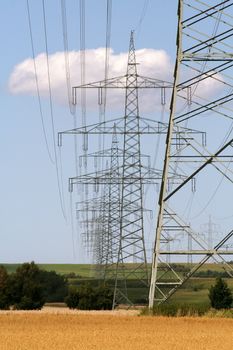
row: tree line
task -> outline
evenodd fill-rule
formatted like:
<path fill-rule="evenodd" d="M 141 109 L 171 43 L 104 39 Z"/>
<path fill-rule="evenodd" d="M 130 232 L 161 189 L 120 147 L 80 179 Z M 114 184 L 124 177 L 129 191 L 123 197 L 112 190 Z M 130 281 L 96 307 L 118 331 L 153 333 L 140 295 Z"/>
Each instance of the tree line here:
<path fill-rule="evenodd" d="M 41 269 L 33 262 L 29 263 L 25 263 L 18 267 L 15 273 L 9 274 L 4 266 L 0 266 L 0 309 L 11 309 L 22 310 L 41 309 L 45 303 L 51 302 L 64 301 L 68 307 L 73 309 L 98 310 L 112 309 L 113 291 L 107 284 L 100 283 L 96 288 L 87 283 L 78 286 L 72 286 L 68 287 L 68 282 L 67 277 L 58 274 L 54 271 L 46 271 Z M 231 308 L 233 300 L 232 294 L 226 282 L 220 278 L 217 277 L 215 285 L 210 288 L 209 293 L 210 306 L 216 309 L 226 309 Z"/>
<path fill-rule="evenodd" d="M 112 290 L 105 285 L 101 284 L 96 288 L 86 283 L 78 287 L 71 286 L 69 289 L 68 285 L 68 281 L 66 277 L 58 274 L 54 271 L 46 271 L 41 269 L 33 262 L 29 263 L 25 263 L 18 267 L 15 273 L 9 274 L 4 266 L 0 266 L 0 309 L 30 310 L 42 308 L 46 302 L 65 302 L 69 308 L 90 309 L 111 309 L 113 296 Z"/>

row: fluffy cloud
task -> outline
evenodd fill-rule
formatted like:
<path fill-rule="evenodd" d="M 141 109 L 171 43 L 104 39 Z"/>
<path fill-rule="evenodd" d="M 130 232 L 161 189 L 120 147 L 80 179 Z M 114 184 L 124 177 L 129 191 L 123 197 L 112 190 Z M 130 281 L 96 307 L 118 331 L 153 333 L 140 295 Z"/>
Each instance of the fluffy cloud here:
<path fill-rule="evenodd" d="M 167 53 L 163 50 L 146 49 L 142 49 L 136 51 L 138 73 L 142 75 L 164 80 L 171 80 L 172 74 L 172 66 L 171 61 Z M 25 94 L 36 95 L 36 89 L 34 63 L 32 58 L 28 58 L 15 66 L 10 76 L 8 85 L 10 93 L 17 94 Z M 65 64 L 65 56 L 63 52 L 59 52 L 49 55 L 49 61 L 51 84 L 53 97 L 58 103 L 67 104 Z M 86 50 L 86 82 L 91 82 L 104 79 L 105 48 L 99 48 Z M 41 53 L 35 59 L 39 86 L 41 95 L 45 97 L 49 94 L 47 63 L 45 53 Z M 116 54 L 110 49 L 109 58 L 109 77 L 124 75 L 126 73 L 128 53 L 122 53 Z M 80 51 L 72 51 L 68 53 L 69 60 L 71 83 L 72 86 L 81 84 L 80 79 Z M 108 93 L 108 101 L 116 107 L 118 106 L 122 97 L 120 91 L 115 90 Z M 95 91 L 88 92 L 88 105 L 92 107 L 96 107 L 97 100 Z M 151 93 L 146 98 L 149 104 Z"/>
<path fill-rule="evenodd" d="M 169 56 L 164 50 L 146 49 L 141 49 L 136 51 L 138 73 L 145 76 L 168 81 L 172 81 L 173 77 L 173 65 Z M 8 84 L 9 90 L 12 94 L 21 94 L 36 95 L 36 88 L 34 62 L 32 58 L 28 58 L 15 66 L 10 76 Z M 66 76 L 65 57 L 64 52 L 58 52 L 48 56 L 49 64 L 51 84 L 53 100 L 61 104 L 67 104 L 67 98 Z M 105 48 L 98 48 L 86 50 L 86 83 L 105 79 L 104 78 Z M 41 53 L 35 59 L 39 87 L 41 96 L 48 97 L 49 91 L 48 81 L 47 58 L 45 53 Z M 109 51 L 109 77 L 120 76 L 126 74 L 128 53 L 123 53 L 115 54 L 113 50 Z M 160 110 L 160 91 L 152 91 L 153 89 L 140 91 L 140 112 L 147 112 Z M 216 80 L 209 78 L 200 82 L 194 90 L 195 97 L 199 95 L 207 99 L 221 89 L 221 84 Z M 80 51 L 71 51 L 68 55 L 69 61 L 71 86 L 80 85 Z M 111 110 L 120 111 L 124 106 L 124 91 L 119 89 L 109 90 L 107 93 L 108 106 L 111 106 Z M 88 108 L 97 108 L 97 91 L 90 89 L 87 94 L 87 102 Z M 167 93 L 167 104 L 171 94 Z M 221 78 L 218 74 L 217 78 Z M 80 95 L 77 99 L 80 100 Z"/>

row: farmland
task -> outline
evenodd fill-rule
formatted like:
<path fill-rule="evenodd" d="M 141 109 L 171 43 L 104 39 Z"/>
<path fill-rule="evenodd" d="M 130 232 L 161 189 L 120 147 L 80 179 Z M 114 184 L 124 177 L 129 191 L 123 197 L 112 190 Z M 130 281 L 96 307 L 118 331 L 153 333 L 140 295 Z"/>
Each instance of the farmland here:
<path fill-rule="evenodd" d="M 60 274 L 68 274 L 73 273 L 82 277 L 90 277 L 92 269 L 92 265 L 88 264 L 36 264 L 40 267 L 39 268 L 43 269 L 47 271 L 55 271 Z M 17 268 L 18 266 L 19 268 L 20 264 L 4 264 L 3 262 L 3 264 L 9 273 L 15 272 Z"/>
<path fill-rule="evenodd" d="M 0 346 L 1 350 L 57 349 L 74 349 L 85 350 L 90 349 L 101 350 L 105 349 L 110 350 L 138 350 L 145 349 L 150 350 L 154 349 L 165 350 L 183 349 L 187 350 L 192 349 L 205 350 L 209 349 L 214 350 L 228 350 L 232 348 L 233 320 L 229 319 L 190 318 L 142 317 L 137 316 L 131 313 L 123 312 L 94 312 L 74 312 L 52 313 L 45 311 L 39 311 L 35 312 L 4 312 L 0 313 Z"/>
<path fill-rule="evenodd" d="M 38 268 L 44 269 L 47 271 L 55 271 L 60 274 L 68 274 L 72 273 L 77 275 L 81 277 L 92 277 L 95 269 L 95 265 L 89 264 L 36 264 L 40 267 Z M 224 265 L 222 264 L 206 263 L 197 271 L 205 271 L 210 270 L 219 272 L 224 271 Z M 21 265 L 19 264 L 9 264 L 1 263 L 1 265 L 4 265 L 9 273 L 15 272 L 17 268 Z M 185 267 L 188 264 L 182 263 L 178 265 Z M 133 265 L 135 264 L 128 264 L 129 268 L 134 266 Z"/>
<path fill-rule="evenodd" d="M 205 304 L 209 303 L 208 295 L 208 291 L 211 285 L 215 284 L 215 276 L 211 277 L 194 277 L 187 281 L 182 288 L 175 293 L 170 302 L 198 304 Z M 79 285 L 88 281 L 94 286 L 98 285 L 99 280 L 94 278 L 95 269 L 95 265 L 87 264 L 38 264 L 39 268 L 49 271 L 53 270 L 60 274 L 68 276 L 69 284 L 75 285 Z M 141 288 L 137 288 L 136 282 L 133 280 L 128 280 L 128 292 L 131 298 L 137 303 L 143 303 L 147 304 L 148 291 Z M 202 266 L 199 272 L 207 273 L 209 271 L 219 273 L 223 272 L 223 265 L 219 264 L 210 263 Z M 15 272 L 16 268 L 21 264 L 4 264 L 9 273 Z M 226 281 L 233 292 L 233 278 L 227 278 Z M 180 264 L 181 270 L 187 268 L 187 264 Z M 133 268 L 133 264 L 128 264 L 128 269 Z M 180 272 L 181 275 L 184 272 Z"/>

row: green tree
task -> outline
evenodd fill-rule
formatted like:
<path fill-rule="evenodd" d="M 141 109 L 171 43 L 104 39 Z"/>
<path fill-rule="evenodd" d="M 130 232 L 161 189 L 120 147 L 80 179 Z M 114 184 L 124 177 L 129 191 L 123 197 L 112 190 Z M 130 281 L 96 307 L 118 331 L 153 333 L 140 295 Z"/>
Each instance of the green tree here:
<path fill-rule="evenodd" d="M 96 297 L 95 292 L 91 285 L 88 283 L 86 283 L 81 285 L 77 288 L 73 287 L 70 288 L 69 293 L 65 301 L 68 307 L 73 309 L 88 310 L 95 309 L 96 305 Z"/>
<path fill-rule="evenodd" d="M 113 291 L 109 286 L 105 284 L 101 284 L 96 290 L 95 292 L 96 296 L 96 309 L 105 310 L 107 310 L 112 309 L 113 297 Z"/>
<path fill-rule="evenodd" d="M 83 310 L 89 310 L 96 309 L 96 296 L 95 292 L 93 288 L 89 283 L 84 283 L 86 284 L 82 284 L 78 289 L 78 296 L 79 298 L 78 309 Z"/>
<path fill-rule="evenodd" d="M 41 285 L 43 290 L 43 295 L 46 302 L 63 302 L 68 292 L 67 279 L 63 276 L 58 274 L 54 271 L 50 271 L 40 270 L 39 279 Z"/>
<path fill-rule="evenodd" d="M 231 308 L 231 307 L 233 300 L 232 294 L 226 282 L 220 278 L 217 278 L 216 281 L 215 285 L 210 287 L 209 293 L 209 297 L 211 304 L 212 307 L 216 309 L 226 309 Z"/>
<path fill-rule="evenodd" d="M 44 304 L 43 287 L 40 280 L 40 270 L 37 265 L 33 262 L 29 263 L 25 263 L 21 265 L 21 266 L 17 268 L 16 273 L 10 275 L 9 280 L 10 281 L 9 285 L 11 301 L 12 304 L 15 309 L 26 309 L 24 310 L 33 309 L 41 309 Z"/>
<path fill-rule="evenodd" d="M 0 309 L 9 309 L 11 302 L 9 292 L 9 277 L 6 269 L 2 266 L 0 266 Z"/>
<path fill-rule="evenodd" d="M 93 288 L 90 284 L 86 283 L 76 288 L 72 286 L 69 291 L 69 293 L 65 301 L 68 307 L 73 309 L 88 310 L 104 310 L 112 308 L 113 294 L 112 290 L 108 286 L 103 284 L 96 288 Z"/>
<path fill-rule="evenodd" d="M 71 309 L 76 309 L 78 308 L 79 300 L 79 296 L 78 289 L 76 287 L 72 286 L 69 289 L 68 295 L 65 299 L 65 302 L 67 306 Z"/>

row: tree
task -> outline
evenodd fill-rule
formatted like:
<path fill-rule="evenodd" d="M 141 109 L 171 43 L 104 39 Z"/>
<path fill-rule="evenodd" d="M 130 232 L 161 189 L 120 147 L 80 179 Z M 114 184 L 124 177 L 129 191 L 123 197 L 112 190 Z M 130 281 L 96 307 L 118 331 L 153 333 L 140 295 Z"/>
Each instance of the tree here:
<path fill-rule="evenodd" d="M 231 308 L 232 302 L 233 302 L 233 298 L 230 290 L 226 282 L 220 278 L 217 278 L 216 281 L 215 285 L 210 287 L 209 293 L 209 297 L 211 304 L 212 307 L 216 309 L 226 309 Z"/>
<path fill-rule="evenodd" d="M 63 302 L 68 293 L 67 280 L 64 276 L 58 274 L 54 271 L 50 271 L 40 270 L 39 280 L 43 290 L 43 296 L 46 302 Z"/>
<path fill-rule="evenodd" d="M 41 309 L 44 304 L 43 289 L 40 279 L 40 270 L 37 265 L 33 262 L 29 263 L 25 263 L 21 265 L 21 266 L 17 268 L 16 273 L 10 275 L 9 280 L 9 284 L 11 303 L 15 309 L 23 309 L 27 310 L 32 309 Z"/>
<path fill-rule="evenodd" d="M 78 309 L 83 310 L 90 310 L 95 309 L 96 301 L 96 297 L 95 292 L 91 285 L 88 283 L 84 283 L 86 284 L 82 284 L 78 289 L 78 296 L 79 300 L 78 305 Z"/>
<path fill-rule="evenodd" d="M 9 290 L 9 276 L 4 266 L 0 266 L 0 309 L 9 309 L 11 303 L 10 299 Z"/>
<path fill-rule="evenodd" d="M 65 299 L 65 302 L 67 306 L 71 309 L 76 309 L 78 308 L 79 300 L 79 294 L 77 288 L 73 286 L 71 286 L 69 290 L 68 295 Z"/>
<path fill-rule="evenodd" d="M 96 309 L 103 310 L 107 310 L 112 309 L 113 297 L 113 290 L 109 288 L 109 286 L 105 284 L 101 284 L 96 290 L 95 292 L 96 294 Z"/>
<path fill-rule="evenodd" d="M 68 307 L 73 309 L 88 310 L 95 309 L 95 300 L 96 298 L 94 290 L 89 283 L 85 283 L 76 288 L 73 286 L 70 288 L 69 293 L 65 301 Z"/>

